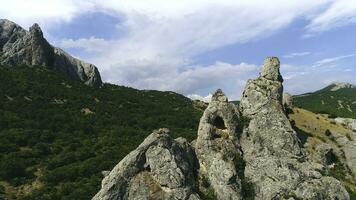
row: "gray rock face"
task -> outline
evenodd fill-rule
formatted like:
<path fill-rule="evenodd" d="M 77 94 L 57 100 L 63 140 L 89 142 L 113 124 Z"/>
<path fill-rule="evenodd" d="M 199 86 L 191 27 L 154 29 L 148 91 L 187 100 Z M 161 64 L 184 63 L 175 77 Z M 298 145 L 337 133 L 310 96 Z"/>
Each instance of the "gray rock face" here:
<path fill-rule="evenodd" d="M 294 197 L 302 199 L 340 199 L 349 199 L 349 195 L 340 182 L 333 178 L 322 176 L 323 166 L 308 161 L 303 150 L 299 145 L 299 141 L 284 112 L 282 104 L 282 79 L 279 72 L 279 62 L 277 58 L 267 58 L 262 69 L 260 77 L 254 80 L 249 80 L 246 86 L 241 100 L 240 109 L 244 116 L 251 119 L 249 126 L 244 131 L 240 141 L 242 148 L 244 160 L 246 160 L 245 175 L 255 186 L 255 199 L 278 199 Z M 330 189 L 330 185 L 336 186 Z"/>
<path fill-rule="evenodd" d="M 335 121 L 342 124 L 348 128 L 348 129 L 356 131 L 356 119 L 348 118 L 335 118 Z"/>
<path fill-rule="evenodd" d="M 267 57 L 264 62 L 264 64 L 261 69 L 260 76 L 269 80 L 283 82 L 283 79 L 281 75 L 279 70 L 280 62 L 278 58 L 276 57 Z"/>
<path fill-rule="evenodd" d="M 342 151 L 344 153 L 346 164 L 351 171 L 354 177 L 356 177 L 356 153 L 355 155 L 356 149 L 356 141 L 355 143 L 356 137 L 356 133 L 351 134 L 350 137 L 337 133 L 333 132 L 330 133 L 332 134 L 331 136 L 336 142 L 338 146 Z"/>
<path fill-rule="evenodd" d="M 20 38 L 21 38 L 26 35 L 26 31 L 16 24 L 10 21 L 5 19 L 1 19 L 0 22 L 0 49 L 4 49 L 3 48 L 7 43 L 10 47 L 12 43 L 13 43 Z"/>
<path fill-rule="evenodd" d="M 93 86 L 101 86 L 102 83 L 100 75 L 97 69 L 94 65 L 83 62 L 73 57 L 61 50 L 50 45 L 44 37 L 42 32 L 38 24 L 35 24 L 27 31 L 16 24 L 8 20 L 0 19 L 0 64 L 5 66 L 28 65 L 35 65 L 48 67 L 65 74 L 74 79 L 79 79 L 83 81 L 88 85 Z"/>
<path fill-rule="evenodd" d="M 43 34 L 40 28 L 36 23 L 30 29 L 23 37 L 19 38 L 11 44 L 7 43 L 4 45 L 3 52 L 1 59 L 1 64 L 11 66 L 24 64 L 27 65 L 40 65 L 42 66 L 53 65 L 53 56 L 54 58 L 53 47 L 43 38 Z"/>
<path fill-rule="evenodd" d="M 200 166 L 200 176 L 206 177 L 209 181 L 218 200 L 241 199 L 241 181 L 238 176 L 236 162 L 239 162 L 239 158 L 241 154 L 240 150 L 239 150 L 238 137 L 236 129 L 238 125 L 238 112 L 233 104 L 228 102 L 227 98 L 221 90 L 217 90 L 213 95 L 210 103 L 208 107 L 205 111 L 200 121 L 197 140 L 195 146 L 196 152 Z"/>
<path fill-rule="evenodd" d="M 195 178 L 197 167 L 197 161 L 193 150 L 185 139 L 181 138 L 174 140 L 168 135 L 168 129 L 161 129 L 154 132 L 149 136 L 145 140 L 140 146 L 125 157 L 102 181 L 102 189 L 93 198 L 93 200 L 118 200 L 125 199 L 132 200 L 143 199 L 173 199 L 180 200 L 192 199 L 200 200 L 199 196 L 193 192 L 193 182 Z"/>
<path fill-rule="evenodd" d="M 295 132 L 286 116 L 282 102 L 283 91 L 282 78 L 279 72 L 279 60 L 273 57 L 266 59 L 260 75 L 257 79 L 248 81 L 240 103 L 240 110 L 233 104 L 228 102 L 228 99 L 221 90 L 217 90 L 214 94 L 200 121 L 197 139 L 189 144 L 185 139 L 181 138 L 174 140 L 169 137 L 167 130 L 163 129 L 153 132 L 139 147 L 124 158 L 102 181 L 102 188 L 93 199 L 97 200 L 146 199 L 180 199 L 196 200 L 210 198 L 212 192 L 217 200 L 235 200 L 244 199 L 271 200 L 284 199 L 295 200 L 299 199 L 316 200 L 347 200 L 351 198 L 340 182 L 333 178 L 322 175 L 326 172 L 325 166 L 333 162 L 331 146 L 318 146 L 318 164 L 310 161 L 302 148 Z M 346 145 L 351 142 L 344 138 L 337 138 L 339 145 Z M 250 119 L 248 126 L 244 127 L 246 119 Z M 354 149 L 350 149 L 350 154 L 344 156 L 350 156 Z"/>

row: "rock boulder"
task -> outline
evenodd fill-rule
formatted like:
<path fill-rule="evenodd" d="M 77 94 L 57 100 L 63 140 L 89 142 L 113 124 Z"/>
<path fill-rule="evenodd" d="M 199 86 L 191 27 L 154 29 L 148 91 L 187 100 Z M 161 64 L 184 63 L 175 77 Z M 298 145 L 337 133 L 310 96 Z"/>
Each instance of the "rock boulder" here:
<path fill-rule="evenodd" d="M 193 189 L 197 167 L 197 162 L 195 154 L 193 150 L 185 139 L 181 138 L 174 140 L 170 137 L 168 129 L 160 129 L 155 131 L 145 139 L 140 146 L 129 154 L 122 160 L 114 168 L 102 181 L 102 188 L 93 198 L 93 200 L 121 200 L 125 199 L 132 200 L 168 199 L 181 200 L 200 200 L 199 195 L 194 192 Z"/>

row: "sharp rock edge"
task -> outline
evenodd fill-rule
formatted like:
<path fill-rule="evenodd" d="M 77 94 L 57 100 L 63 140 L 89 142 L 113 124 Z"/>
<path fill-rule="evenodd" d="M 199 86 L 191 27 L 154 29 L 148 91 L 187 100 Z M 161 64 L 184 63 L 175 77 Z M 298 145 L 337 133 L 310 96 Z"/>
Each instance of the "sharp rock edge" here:
<path fill-rule="evenodd" d="M 35 24 L 27 31 L 15 23 L 5 19 L 0 19 L 0 64 L 6 66 L 28 65 L 33 66 L 45 66 L 56 71 L 63 73 L 71 78 L 80 80 L 90 86 L 100 87 L 102 84 L 101 76 L 96 66 L 82 61 L 71 56 L 67 53 L 60 49 L 51 45 L 43 36 L 42 30 L 38 24 Z"/>

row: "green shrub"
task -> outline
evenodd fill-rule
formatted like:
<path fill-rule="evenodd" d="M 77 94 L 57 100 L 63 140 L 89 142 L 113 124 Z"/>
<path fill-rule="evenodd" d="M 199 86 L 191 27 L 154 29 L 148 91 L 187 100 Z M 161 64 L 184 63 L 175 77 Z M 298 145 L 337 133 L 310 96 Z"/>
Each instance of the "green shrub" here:
<path fill-rule="evenodd" d="M 174 92 L 142 91 L 127 87 L 106 84 L 100 89 L 86 86 L 82 82 L 69 79 L 61 74 L 39 67 L 0 67 L 0 180 L 15 185 L 20 185 L 34 181 L 34 172 L 41 168 L 40 179 L 45 184 L 43 188 L 32 192 L 21 199 L 90 199 L 99 189 L 102 177 L 99 173 L 103 170 L 110 170 L 125 156 L 134 149 L 155 129 L 165 127 L 170 129 L 172 137 L 184 137 L 191 141 L 196 138 L 196 134 L 202 111 L 194 108 L 191 100 Z M 85 115 L 80 112 L 84 108 L 88 108 L 95 114 Z M 24 99 L 26 95 L 31 101 Z"/>

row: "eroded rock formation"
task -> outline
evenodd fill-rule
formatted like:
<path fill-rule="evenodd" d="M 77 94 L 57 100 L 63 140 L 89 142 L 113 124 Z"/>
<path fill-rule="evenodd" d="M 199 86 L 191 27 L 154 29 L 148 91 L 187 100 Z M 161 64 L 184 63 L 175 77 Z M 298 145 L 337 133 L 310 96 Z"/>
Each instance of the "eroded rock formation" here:
<path fill-rule="evenodd" d="M 93 200 L 127 199 L 204 199 L 233 200 L 246 199 L 269 200 L 286 199 L 291 200 L 306 199 L 315 200 L 333 199 L 346 200 L 350 199 L 349 194 L 339 181 L 325 175 L 324 166 L 309 161 L 286 115 L 282 101 L 283 95 L 282 78 L 279 71 L 279 60 L 274 57 L 270 57 L 265 60 L 259 78 L 248 81 L 240 103 L 240 109 L 230 102 L 221 90 L 217 90 L 214 94 L 200 121 L 197 139 L 190 144 L 182 138 L 172 140 L 165 129 L 154 132 L 135 150 L 125 157 L 102 181 L 102 188 Z M 329 148 L 324 148 L 319 150 L 322 158 L 330 154 Z M 329 162 L 325 158 L 325 163 Z"/>
<path fill-rule="evenodd" d="M 25 30 L 15 23 L 5 19 L 0 19 L 0 64 L 7 66 L 25 65 L 36 66 L 45 66 L 51 69 L 61 72 L 74 79 L 79 79 L 83 81 L 88 85 L 93 86 L 101 86 L 102 84 L 101 78 L 98 70 L 94 65 L 84 62 L 71 56 L 62 50 L 51 45 L 47 41 L 43 36 L 43 34 L 38 24 L 34 24 L 28 31 Z"/>
<path fill-rule="evenodd" d="M 244 130 L 241 140 L 241 144 L 244 158 L 246 162 L 245 175 L 255 186 L 255 199 L 286 199 L 290 198 L 295 199 L 349 199 L 349 195 L 340 182 L 333 178 L 323 176 L 323 166 L 309 161 L 300 145 L 297 136 L 284 112 L 282 104 L 283 80 L 280 76 L 278 58 L 270 57 L 266 59 L 261 71 L 261 75 L 257 79 L 248 81 L 241 100 L 240 108 L 244 116 L 250 118 L 250 122 L 248 128 Z M 266 75 L 267 70 L 271 75 Z"/>
<path fill-rule="evenodd" d="M 239 145 L 237 132 L 239 113 L 234 104 L 230 103 L 225 95 L 221 90 L 217 90 L 213 95 L 210 103 L 203 115 L 200 121 L 198 133 L 198 136 L 195 147 L 200 166 L 200 177 L 205 177 L 210 182 L 211 186 L 215 192 L 217 199 L 221 200 L 226 199 L 241 199 L 241 181 L 237 171 L 237 164 L 241 159 L 241 153 L 239 149 Z"/>
<path fill-rule="evenodd" d="M 123 199 L 134 200 L 167 199 L 188 200 L 200 200 L 199 196 L 193 191 L 193 186 L 197 168 L 197 162 L 195 154 L 189 143 L 185 139 L 181 138 L 174 140 L 169 136 L 167 129 L 159 129 L 148 136 L 140 146 L 125 157 L 102 181 L 102 188 L 95 196 L 92 200 L 119 200 Z"/>

